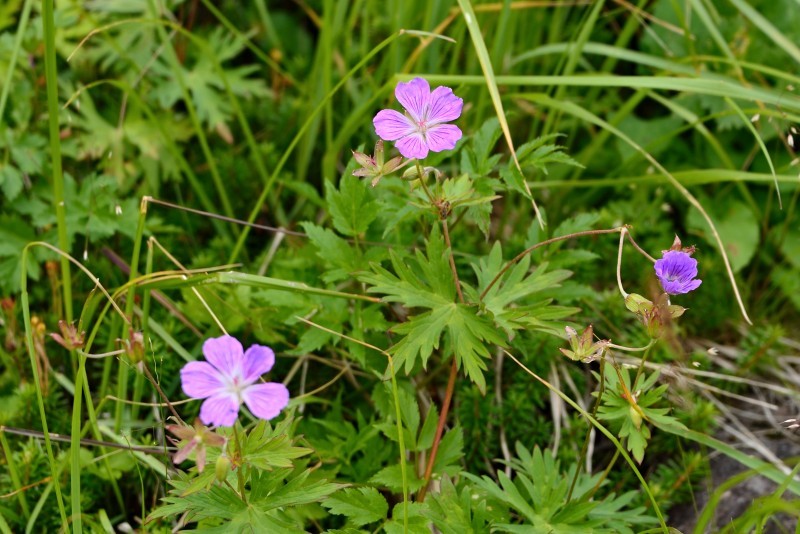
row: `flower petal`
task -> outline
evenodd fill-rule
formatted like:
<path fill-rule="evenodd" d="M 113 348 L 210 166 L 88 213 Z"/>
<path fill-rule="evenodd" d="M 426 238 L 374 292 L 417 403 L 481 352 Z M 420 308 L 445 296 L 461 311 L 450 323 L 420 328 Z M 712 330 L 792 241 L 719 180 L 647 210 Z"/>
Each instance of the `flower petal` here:
<path fill-rule="evenodd" d="M 414 133 L 401 138 L 396 141 L 395 145 L 404 157 L 409 158 L 423 159 L 428 155 L 429 149 L 421 133 Z"/>
<path fill-rule="evenodd" d="M 397 111 L 388 109 L 379 111 L 374 118 L 373 121 L 376 133 L 381 139 L 388 141 L 394 141 L 402 137 L 412 134 L 418 130 L 417 126 L 407 117 Z"/>
<path fill-rule="evenodd" d="M 242 395 L 244 401 L 249 409 L 256 417 L 269 420 L 277 416 L 287 405 L 289 401 L 289 391 L 283 384 L 277 383 L 254 384 L 243 390 Z"/>
<path fill-rule="evenodd" d="M 268 372 L 273 367 L 275 360 L 275 356 L 273 351 L 270 347 L 259 345 L 251 345 L 244 354 L 243 369 L 244 374 L 243 376 L 245 383 L 253 383 L 263 374 Z"/>
<path fill-rule="evenodd" d="M 192 451 L 194 450 L 198 443 L 196 440 L 192 439 L 177 451 L 176 452 L 173 457 L 173 463 L 177 465 L 181 463 L 186 460 Z"/>
<path fill-rule="evenodd" d="M 458 118 L 461 114 L 463 106 L 463 99 L 455 96 L 451 88 L 443 86 L 439 86 L 431 93 L 427 120 L 427 124 L 429 125 L 452 121 Z"/>
<path fill-rule="evenodd" d="M 225 376 L 232 376 L 240 374 L 243 357 L 243 348 L 240 342 L 232 336 L 225 335 L 217 338 L 211 338 L 205 341 L 202 348 L 205 358 Z"/>
<path fill-rule="evenodd" d="M 218 392 L 223 386 L 220 373 L 217 369 L 207 362 L 197 361 L 188 363 L 180 370 L 182 388 L 183 392 L 189 397 L 199 399 L 210 397 Z"/>
<path fill-rule="evenodd" d="M 417 124 L 427 119 L 431 95 L 429 83 L 424 78 L 415 78 L 406 83 L 398 83 L 394 93 L 396 97 Z"/>
<path fill-rule="evenodd" d="M 200 412 L 200 418 L 203 423 L 207 425 L 224 426 L 232 426 L 235 422 L 238 416 L 239 408 L 239 403 L 235 394 L 228 392 L 222 392 L 207 399 L 203 402 Z"/>
<path fill-rule="evenodd" d="M 445 150 L 450 150 L 454 148 L 457 142 L 462 136 L 462 132 L 457 126 L 449 124 L 439 124 L 428 128 L 427 133 L 427 144 L 429 149 L 434 152 L 439 152 Z"/>

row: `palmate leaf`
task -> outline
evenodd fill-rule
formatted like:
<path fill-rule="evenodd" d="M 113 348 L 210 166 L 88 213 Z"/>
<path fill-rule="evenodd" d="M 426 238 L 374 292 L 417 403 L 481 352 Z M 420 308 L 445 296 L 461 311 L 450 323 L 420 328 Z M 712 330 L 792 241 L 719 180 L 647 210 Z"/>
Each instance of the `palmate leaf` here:
<path fill-rule="evenodd" d="M 385 519 L 388 512 L 388 504 L 386 500 L 375 488 L 368 487 L 350 488 L 337 492 L 324 501 L 322 505 L 333 514 L 347 516 L 348 522 L 356 526 L 360 526 Z"/>
<path fill-rule="evenodd" d="M 503 523 L 509 520 L 502 507 L 488 505 L 485 495 L 475 492 L 471 485 L 465 484 L 459 493 L 448 477 L 444 477 L 441 481 L 440 492 L 431 493 L 429 498 L 425 503 L 427 508 L 422 510 L 422 515 L 432 521 L 435 527 L 443 534 L 472 534 L 490 531 L 489 524 L 492 520 Z"/>
<path fill-rule="evenodd" d="M 308 448 L 294 446 L 293 441 L 289 433 L 289 424 L 292 420 L 287 418 L 273 429 L 267 421 L 260 420 L 258 424 L 243 440 L 242 447 L 242 454 L 245 463 L 257 469 L 288 468 L 293 465 L 293 460 L 309 454 L 314 451 Z"/>
<path fill-rule="evenodd" d="M 486 318 L 476 315 L 475 309 L 461 304 L 450 303 L 438 307 L 429 312 L 413 317 L 407 322 L 394 327 L 393 332 L 406 335 L 388 351 L 395 356 L 395 362 L 398 368 L 404 365 L 406 373 L 410 372 L 419 357 L 425 367 L 433 350 L 439 348 L 443 333 L 448 348 L 454 352 L 459 368 L 463 369 L 469 378 L 484 392 L 486 386 L 483 374 L 487 367 L 484 359 L 491 357 L 486 343 L 505 345 L 505 340 L 499 335 L 494 327 Z"/>
<path fill-rule="evenodd" d="M 371 222 L 377 217 L 379 208 L 378 203 L 370 199 L 367 183 L 351 175 L 345 174 L 342 178 L 338 189 L 328 180 L 325 184 L 325 198 L 335 227 L 342 235 L 355 236 L 363 234 L 368 228 Z"/>
<path fill-rule="evenodd" d="M 514 512 L 521 524 L 511 524 L 499 521 L 493 522 L 491 531 L 522 533 L 576 534 L 583 533 L 619 533 L 632 534 L 631 525 L 651 525 L 656 523 L 655 519 L 643 515 L 644 507 L 625 509 L 632 499 L 630 493 L 616 497 L 613 493 L 602 499 L 593 491 L 601 481 L 601 473 L 593 476 L 580 474 L 571 499 L 567 499 L 575 467 L 566 472 L 562 472 L 557 461 L 549 451 L 543 451 L 536 447 L 532 453 L 517 443 L 517 457 L 509 461 L 514 473 L 511 478 L 501 471 L 497 471 L 498 482 L 487 476 L 480 477 L 467 473 L 463 474 L 489 496 Z"/>
<path fill-rule="evenodd" d="M 28 243 L 37 239 L 36 235 L 29 225 L 16 216 L 0 215 L 0 291 L 9 292 L 15 292 L 19 290 L 22 264 L 22 251 Z M 39 280 L 41 273 L 41 269 L 34 251 L 30 251 L 26 257 L 26 267 L 28 276 L 33 280 Z"/>
<path fill-rule="evenodd" d="M 390 252 L 391 263 L 396 275 L 378 265 L 372 265 L 374 273 L 361 273 L 359 280 L 371 285 L 367 292 L 384 294 L 383 301 L 402 303 L 406 308 L 420 307 L 433 309 L 455 302 L 455 290 L 452 275 L 446 254 L 446 249 L 438 227 L 434 227 L 426 244 L 426 252 L 416 251 L 414 262 L 417 268 L 416 270 L 408 266 L 400 255 L 394 251 Z"/>
<path fill-rule="evenodd" d="M 505 339 L 500 335 L 488 316 L 479 315 L 479 308 L 455 303 L 455 289 L 444 243 L 435 226 L 426 244 L 426 252 L 417 251 L 413 262 L 414 268 L 405 263 L 397 253 L 391 252 L 392 264 L 395 274 L 378 265 L 372 265 L 373 272 L 360 274 L 359 279 L 370 285 L 369 292 L 384 294 L 383 301 L 400 303 L 409 308 L 427 308 L 431 310 L 411 317 L 408 322 L 395 326 L 392 331 L 405 336 L 388 351 L 394 355 L 397 368 L 404 367 L 408 374 L 419 360 L 425 367 L 433 351 L 441 348 L 443 338 L 447 351 L 453 353 L 458 365 L 481 390 L 485 392 L 485 381 L 483 373 L 486 369 L 485 360 L 491 356 L 486 344 L 505 345 Z M 499 251 L 498 262 L 502 259 Z"/>
<path fill-rule="evenodd" d="M 534 271 L 529 273 L 531 259 L 528 254 L 496 282 L 483 298 L 483 305 L 490 312 L 495 323 L 504 330 L 508 336 L 513 336 L 514 330 L 525 329 L 533 329 L 561 335 L 561 327 L 549 321 L 565 318 L 579 309 L 551 305 L 551 299 L 544 300 L 524 306 L 511 305 L 536 293 L 560 286 L 561 282 L 570 277 L 572 273 L 566 270 L 547 271 L 548 263 L 541 263 Z M 489 255 L 480 259 L 478 263 L 472 265 L 478 279 L 478 291 L 470 287 L 465 288 L 468 297 L 474 301 L 478 301 L 480 295 L 488 286 L 505 264 L 500 243 L 496 242 Z"/>
<path fill-rule="evenodd" d="M 232 106 L 225 92 L 225 87 L 216 60 L 221 64 L 239 55 L 245 48 L 246 36 L 233 36 L 221 26 L 215 28 L 209 36 L 205 50 L 199 50 L 195 61 L 189 68 L 181 67 L 185 85 L 190 91 L 201 122 L 212 128 L 228 122 L 233 114 Z M 268 97 L 270 93 L 263 80 L 252 76 L 260 69 L 253 65 L 233 68 L 226 67 L 223 74 L 226 78 L 232 93 L 241 97 Z M 163 79 L 151 92 L 151 96 L 157 99 L 164 108 L 172 108 L 183 96 L 179 84 L 175 82 L 173 69 L 166 61 L 160 60 L 153 65 L 152 70 Z"/>
<path fill-rule="evenodd" d="M 677 419 L 668 415 L 669 408 L 655 408 L 654 405 L 661 402 L 669 385 L 665 384 L 654 388 L 658 378 L 658 371 L 648 375 L 643 373 L 635 384 L 631 384 L 628 370 L 624 368 L 617 370 L 610 364 L 606 363 L 605 375 L 607 383 L 603 396 L 603 401 L 598 410 L 598 419 L 618 423 L 618 436 L 627 438 L 626 445 L 638 463 L 642 462 L 651 433 L 645 422 L 649 421 L 666 426 L 673 426 L 679 429 L 686 429 Z M 627 397 L 632 391 L 637 395 L 633 401 Z"/>

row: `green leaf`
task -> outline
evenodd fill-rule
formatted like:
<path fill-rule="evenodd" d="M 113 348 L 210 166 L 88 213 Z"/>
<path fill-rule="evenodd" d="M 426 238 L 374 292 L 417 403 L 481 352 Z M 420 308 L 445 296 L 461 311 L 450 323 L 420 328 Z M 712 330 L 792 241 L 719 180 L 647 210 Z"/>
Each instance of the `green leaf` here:
<path fill-rule="evenodd" d="M 571 166 L 583 168 L 582 165 L 563 152 L 564 146 L 546 143 L 561 137 L 565 134 L 553 133 L 533 140 L 520 146 L 516 153 L 522 167 L 531 166 L 541 171 L 545 174 L 548 174 L 547 164 L 563 164 Z"/>
<path fill-rule="evenodd" d="M 2 188 L 3 194 L 9 202 L 14 200 L 20 193 L 23 187 L 23 174 L 15 166 L 6 164 L 0 167 L 0 188 Z"/>
<path fill-rule="evenodd" d="M 404 503 L 399 503 L 393 507 L 392 516 L 392 520 L 388 522 L 384 525 L 384 532 L 387 534 L 430 534 L 429 523 L 423 515 L 426 508 L 425 503 L 409 503 L 408 508 L 408 529 L 405 528 L 404 517 Z"/>
<path fill-rule="evenodd" d="M 341 179 L 338 192 L 331 182 L 325 181 L 325 190 L 328 209 L 332 217 L 334 226 L 342 235 L 357 236 L 365 233 L 372 221 L 377 217 L 379 206 L 377 202 L 370 199 L 367 183 L 351 175 L 345 174 Z"/>
<path fill-rule="evenodd" d="M 369 487 L 350 488 L 337 492 L 321 503 L 333 514 L 346 516 L 349 522 L 358 527 L 385 519 L 388 512 L 388 504 L 385 499 L 375 488 Z"/>
<path fill-rule="evenodd" d="M 293 466 L 293 460 L 309 454 L 314 451 L 307 448 L 294 446 L 292 438 L 288 435 L 288 424 L 291 420 L 287 418 L 273 429 L 267 421 L 261 420 L 256 426 L 246 437 L 242 438 L 242 455 L 245 463 L 258 469 L 289 468 Z"/>
<path fill-rule="evenodd" d="M 330 268 L 322 278 L 329 283 L 347 278 L 351 273 L 359 270 L 358 254 L 345 240 L 338 236 L 331 230 L 320 227 L 310 222 L 303 222 L 301 224 L 309 238 L 318 251 L 318 255 Z"/>
<path fill-rule="evenodd" d="M 395 275 L 378 265 L 372 265 L 374 273 L 361 273 L 359 280 L 371 285 L 367 292 L 384 294 L 383 300 L 389 302 L 399 302 L 409 308 L 420 307 L 433 309 L 453 302 L 455 298 L 455 288 L 443 240 L 437 226 L 434 228 L 426 244 L 426 253 L 417 250 L 414 262 L 417 266 L 416 270 L 409 267 L 402 257 L 394 251 L 389 252 Z"/>
<path fill-rule="evenodd" d="M 384 486 L 396 493 L 401 493 L 403 490 L 403 479 L 400 464 L 395 464 L 384 468 L 379 471 L 369 479 L 370 483 Z M 410 492 L 416 492 L 422 487 L 423 482 L 412 469 L 407 474 L 408 488 Z"/>
<path fill-rule="evenodd" d="M 485 359 L 490 358 L 490 353 L 485 344 L 489 343 L 505 346 L 505 341 L 497 332 L 496 328 L 484 317 L 478 316 L 473 308 L 460 304 L 450 303 L 418 316 L 413 317 L 407 322 L 394 326 L 393 331 L 405 336 L 389 350 L 395 355 L 397 368 L 404 364 L 406 372 L 410 372 L 419 357 L 422 361 L 423 367 L 427 365 L 427 361 L 434 350 L 439 348 L 442 335 L 446 334 L 447 347 L 455 354 L 458 365 L 483 392 L 486 386 L 483 373 L 486 369 Z"/>
<path fill-rule="evenodd" d="M 0 215 L 0 286 L 4 291 L 13 292 L 19 291 L 22 260 L 22 250 L 30 242 L 36 240 L 36 236 L 31 227 L 18 217 L 5 215 Z M 26 267 L 28 277 L 34 280 L 38 280 L 41 274 L 40 266 L 35 255 L 34 250 L 30 250 L 27 255 Z"/>
<path fill-rule="evenodd" d="M 549 332 L 558 331 L 560 336 L 561 325 L 550 324 L 549 320 L 562 318 L 574 312 L 574 309 L 551 306 L 549 300 L 525 306 L 516 303 L 539 292 L 559 287 L 561 282 L 571 276 L 571 272 L 564 270 L 547 271 L 548 263 L 542 263 L 533 272 L 529 273 L 531 258 L 527 255 L 501 277 L 484 296 L 483 303 L 486 309 L 490 312 L 495 323 L 505 331 L 508 336 L 513 336 L 514 330 L 533 328 L 539 330 Z M 471 300 L 478 301 L 479 297 L 505 265 L 500 242 L 496 242 L 489 254 L 472 265 L 478 279 L 478 291 L 470 287 L 466 287 L 466 293 Z"/>
<path fill-rule="evenodd" d="M 485 176 L 491 173 L 500 158 L 500 154 L 491 155 L 491 152 L 501 135 L 501 131 L 498 119 L 495 116 L 486 121 L 472 137 L 471 142 L 461 153 L 461 167 L 462 171 L 467 173 L 471 176 Z"/>

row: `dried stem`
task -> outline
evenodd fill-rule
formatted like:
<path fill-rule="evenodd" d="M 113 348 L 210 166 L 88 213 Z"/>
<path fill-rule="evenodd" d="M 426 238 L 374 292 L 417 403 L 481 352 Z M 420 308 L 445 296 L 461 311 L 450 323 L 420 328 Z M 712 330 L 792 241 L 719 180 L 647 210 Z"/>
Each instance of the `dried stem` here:
<path fill-rule="evenodd" d="M 151 373 L 145 361 L 143 360 L 140 366 L 145 376 L 151 383 L 159 394 L 177 421 L 181 423 L 186 424 L 179 415 L 172 404 L 167 397 L 163 391 L 160 386 Z"/>

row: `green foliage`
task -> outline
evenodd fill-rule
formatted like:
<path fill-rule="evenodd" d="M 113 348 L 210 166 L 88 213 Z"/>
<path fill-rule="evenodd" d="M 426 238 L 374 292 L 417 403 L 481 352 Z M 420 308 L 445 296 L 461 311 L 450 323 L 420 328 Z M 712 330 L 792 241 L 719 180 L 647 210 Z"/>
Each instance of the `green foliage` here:
<path fill-rule="evenodd" d="M 388 511 L 388 505 L 385 499 L 375 488 L 365 487 L 361 488 L 350 488 L 335 493 L 323 502 L 323 506 L 333 514 L 346 516 L 349 523 L 358 527 L 384 519 Z"/>
<path fill-rule="evenodd" d="M 132 446 L 122 453 L 86 441 L 70 456 L 68 443 L 56 443 L 50 459 L 41 440 L 8 433 L 9 449 L 0 455 L 0 528 L 14 532 L 76 530 L 109 531 L 124 523 L 147 530 L 390 532 L 625 532 L 653 527 L 656 509 L 640 507 L 645 494 L 630 470 L 615 463 L 606 480 L 582 474 L 567 500 L 585 436 L 585 423 L 498 351 L 502 347 L 571 396 L 587 396 L 598 385 L 584 365 L 562 359 L 564 324 L 634 348 L 650 342 L 614 288 L 619 234 L 586 236 L 554 243 L 507 262 L 519 252 L 553 237 L 628 225 L 641 248 L 657 258 L 676 234 L 699 249 L 701 289 L 673 299 L 687 314 L 662 326 L 665 339 L 650 349 L 649 362 L 684 362 L 683 339 L 726 345 L 718 356 L 698 349 L 690 357 L 703 371 L 746 374 L 751 384 L 695 375 L 690 383 L 750 397 L 752 384 L 776 381 L 775 367 L 785 368 L 800 305 L 795 142 L 800 103 L 795 92 L 799 15 L 793 0 L 644 2 L 637 13 L 594 3 L 537 9 L 506 1 L 496 13 L 479 9 L 467 20 L 440 2 L 355 2 L 315 0 L 306 3 L 207 1 L 55 2 L 55 48 L 43 45 L 43 10 L 22 11 L 35 3 L 11 0 L 0 8 L 0 426 L 37 432 L 40 400 L 51 432 Z M 199 410 L 199 400 L 183 406 L 179 367 L 220 330 L 276 350 L 275 379 L 288 383 L 293 407 L 273 424 L 242 422 L 223 449 L 208 447 L 207 469 L 165 470 L 167 459 L 134 447 L 164 445 L 165 399 L 187 420 Z M 709 400 L 682 388 L 678 404 L 654 372 L 632 379 L 629 369 L 607 367 L 598 414 L 646 467 L 649 489 L 659 507 L 688 502 L 706 471 L 706 452 L 685 447 L 683 428 L 712 435 L 720 414 Z M 396 106 L 393 84 L 423 72 L 433 86 L 448 85 L 465 101 L 457 146 L 425 158 L 428 190 L 399 176 L 416 168 L 388 141 L 379 183 L 357 179 L 350 149 L 373 145 L 376 110 Z M 57 244 L 59 229 L 66 233 L 66 252 L 101 281 L 142 337 L 156 388 L 123 352 L 129 326 L 82 271 L 62 273 L 55 254 L 38 246 L 21 252 L 33 240 Z M 652 264 L 625 243 L 619 275 L 626 290 L 658 302 Z M 89 341 L 84 390 L 76 390 L 79 357 L 49 339 L 69 309 Z M 754 325 L 743 334 L 716 238 L 686 191 L 696 196 L 717 227 Z M 754 529 L 771 513 L 797 511 L 797 502 L 766 495 L 728 529 Z M 48 111 L 58 109 L 65 220 L 57 212 Z M 446 422 L 439 419 L 451 357 L 461 371 Z M 58 488 L 81 510 L 63 525 L 54 490 Z M 504 443 L 521 442 L 508 477 L 494 461 L 508 454 Z M 284 283 L 278 286 L 246 285 L 229 271 Z M 250 237 L 234 247 L 243 227 L 218 213 L 255 223 Z M 386 353 L 407 376 L 389 387 Z M 597 467 L 611 461 L 601 437 L 592 458 Z M 55 52 L 58 80 L 48 79 L 44 53 Z M 446 428 L 435 461 L 430 459 L 439 422 Z M 24 324 L 19 290 L 22 273 L 28 278 Z M 142 197 L 149 197 L 143 233 L 137 233 Z M 428 461 L 435 480 L 419 503 Z M 535 198 L 548 225 L 540 227 L 530 207 Z M 484 75 L 486 53 L 501 76 Z M 46 102 L 46 86 L 59 90 L 57 102 Z M 442 239 L 442 220 L 447 220 L 452 248 Z M 661 166 L 687 189 L 669 185 Z M 432 31 L 449 39 L 431 39 L 414 31 Z M 33 329 L 30 360 L 24 327 Z M 29 360 L 43 377 L 35 382 Z M 84 409 L 72 410 L 77 393 Z"/>
<path fill-rule="evenodd" d="M 529 274 L 531 259 L 528 254 L 498 279 L 490 289 L 489 286 L 499 274 L 505 263 L 500 242 L 496 242 L 488 256 L 480 259 L 478 263 L 472 265 L 477 277 L 477 289 L 467 288 L 466 292 L 471 300 L 478 301 L 481 294 L 485 294 L 482 302 L 496 324 L 506 332 L 507 336 L 512 337 L 515 330 L 538 330 L 561 336 L 561 325 L 553 322 L 580 311 L 576 308 L 552 305 L 553 299 L 543 299 L 529 305 L 511 306 L 515 303 L 538 293 L 560 287 L 560 283 L 570 277 L 572 273 L 565 270 L 548 271 L 548 262 L 541 263 Z"/>
<path fill-rule="evenodd" d="M 636 380 L 632 385 L 627 367 L 618 369 L 610 363 L 605 363 L 605 372 L 606 384 L 598 411 L 598 419 L 608 421 L 613 421 L 618 428 L 618 436 L 626 439 L 626 446 L 640 464 L 643 460 L 645 450 L 651 437 L 651 432 L 645 422 L 649 422 L 658 426 L 685 429 L 674 417 L 667 415 L 671 409 L 654 407 L 663 401 L 664 394 L 668 388 L 668 384 L 656 385 L 660 373 L 655 372 L 648 375 L 644 373 L 638 374 Z"/>
<path fill-rule="evenodd" d="M 229 440 L 226 455 L 241 454 L 241 462 L 236 471 L 223 470 L 221 484 L 219 471 L 210 469 L 191 475 L 181 474 L 170 480 L 170 494 L 163 499 L 164 504 L 153 512 L 147 520 L 151 520 L 184 514 L 188 522 L 198 522 L 199 532 L 218 532 L 234 530 L 266 528 L 295 532 L 302 531 L 302 517 L 286 511 L 312 503 L 320 502 L 341 488 L 340 484 L 333 483 L 318 475 L 304 463 L 292 461 L 313 451 L 295 446 L 289 432 L 293 420 L 288 418 L 273 428 L 265 421 L 260 422 L 242 438 L 241 453 L 233 449 L 235 438 Z M 209 460 L 216 462 L 221 454 L 209 454 Z"/>
<path fill-rule="evenodd" d="M 444 336 L 444 351 L 452 351 L 460 368 L 464 369 L 468 377 L 483 391 L 486 387 L 484 375 L 487 366 L 483 360 L 490 356 L 484 342 L 504 345 L 504 340 L 496 332 L 490 322 L 470 306 L 454 302 L 455 290 L 443 240 L 438 230 L 434 230 L 427 241 L 426 252 L 417 251 L 414 261 L 416 271 L 405 264 L 398 254 L 391 252 L 391 259 L 396 275 L 377 265 L 373 265 L 373 274 L 361 274 L 358 279 L 371 285 L 368 292 L 384 294 L 383 301 L 398 302 L 409 308 L 419 307 L 431 309 L 393 328 L 394 332 L 404 335 L 389 351 L 394 355 L 397 367 L 405 366 L 406 373 L 411 371 L 419 359 L 423 367 L 427 366 L 428 360 Z"/>
<path fill-rule="evenodd" d="M 574 474 L 575 465 L 570 473 L 562 473 L 558 462 L 549 451 L 542 452 L 537 446 L 531 453 L 517 442 L 517 458 L 512 460 L 510 464 L 514 471 L 513 480 L 502 471 L 498 471 L 496 482 L 487 476 L 477 477 L 469 473 L 465 474 L 479 488 L 521 517 L 525 526 L 506 522 L 493 524 L 493 529 L 503 532 L 542 532 L 565 533 L 582 532 L 633 533 L 632 526 L 640 527 L 655 523 L 653 519 L 643 514 L 644 507 L 626 509 L 636 495 L 632 492 L 618 496 L 611 494 L 604 499 L 596 499 L 593 490 L 600 481 L 601 474 L 593 476 L 581 475 L 571 494 L 572 500 L 567 499 Z"/>
<path fill-rule="evenodd" d="M 325 196 L 327 205 L 335 227 L 341 234 L 349 236 L 359 236 L 366 232 L 369 226 L 375 219 L 378 213 L 378 204 L 373 200 L 369 200 L 368 188 L 366 183 L 351 175 L 345 174 L 342 178 L 338 192 L 330 182 L 325 183 Z"/>

